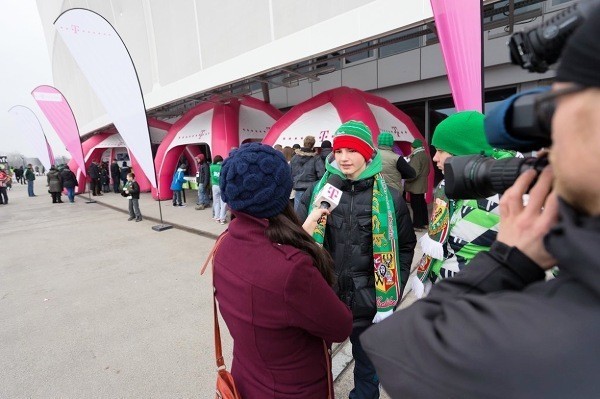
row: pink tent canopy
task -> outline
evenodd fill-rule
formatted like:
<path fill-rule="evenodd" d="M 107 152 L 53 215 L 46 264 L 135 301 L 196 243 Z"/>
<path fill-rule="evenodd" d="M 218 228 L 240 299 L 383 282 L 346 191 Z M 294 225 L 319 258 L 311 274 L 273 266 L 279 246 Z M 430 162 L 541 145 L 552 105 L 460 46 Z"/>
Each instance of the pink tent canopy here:
<path fill-rule="evenodd" d="M 118 158 L 118 154 L 127 154 L 129 161 L 126 162 L 136 174 L 136 180 L 140 186 L 140 190 L 144 192 L 149 192 L 151 187 L 151 183 L 140 167 L 135 156 L 126 146 L 124 141 L 115 129 L 112 129 L 107 131 L 93 136 L 82 143 L 86 171 L 93 160 L 102 160 L 101 158 L 108 160 Z M 161 142 L 166 135 L 168 130 L 172 125 L 169 123 L 152 118 L 148 118 L 148 124 L 150 128 L 151 141 L 157 144 Z M 86 177 L 77 166 L 79 165 L 72 160 L 68 165 L 71 170 L 75 171 L 78 182 L 77 193 L 83 193 L 85 190 Z M 122 166 L 121 161 L 118 166 Z"/>
<path fill-rule="evenodd" d="M 371 130 L 375 144 L 380 132 L 390 132 L 405 155 L 410 151 L 410 145 L 416 138 L 425 142 L 422 135 L 409 117 L 385 99 L 359 90 L 346 87 L 341 87 L 326 91 L 306 101 L 295 106 L 274 124 L 262 143 L 270 145 L 280 144 L 284 146 L 291 146 L 297 143 L 302 145 L 303 140 L 306 135 L 313 135 L 316 139 L 315 146 L 319 147 L 324 140 L 332 141 L 333 134 L 341 124 L 349 120 L 359 120 L 365 123 Z M 431 198 L 434 173 L 433 167 L 430 167 L 428 198 Z M 428 146 L 424 145 L 425 149 L 429 154 Z"/>
<path fill-rule="evenodd" d="M 258 141 L 262 140 L 271 127 L 282 114 L 279 110 L 267 103 L 252 97 L 245 96 L 239 99 L 231 99 L 228 103 L 208 102 L 202 103 L 190 110 L 177 121 L 173 125 L 159 147 L 155 159 L 155 166 L 158 176 L 158 190 L 152 189 L 153 197 L 161 200 L 172 198 L 170 187 L 173 173 L 176 168 L 178 160 L 184 151 L 188 157 L 198 150 L 198 144 L 206 144 L 209 148 L 211 157 L 219 155 L 226 159 L 232 147 L 236 147 L 247 141 Z M 195 174 L 195 165 L 191 161 L 189 174 Z"/>

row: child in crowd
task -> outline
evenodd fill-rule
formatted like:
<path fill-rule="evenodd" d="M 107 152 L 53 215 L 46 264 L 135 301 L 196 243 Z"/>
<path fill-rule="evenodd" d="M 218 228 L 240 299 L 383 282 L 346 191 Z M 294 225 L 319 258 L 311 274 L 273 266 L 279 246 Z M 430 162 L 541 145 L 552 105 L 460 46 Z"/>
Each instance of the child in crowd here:
<path fill-rule="evenodd" d="M 139 200 L 140 188 L 139 184 L 135 180 L 135 173 L 127 173 L 127 181 L 123 189 L 122 195 L 128 198 L 129 202 L 129 217 L 128 221 L 131 221 L 135 219 L 136 223 L 142 221 L 142 216 L 139 207 Z"/>

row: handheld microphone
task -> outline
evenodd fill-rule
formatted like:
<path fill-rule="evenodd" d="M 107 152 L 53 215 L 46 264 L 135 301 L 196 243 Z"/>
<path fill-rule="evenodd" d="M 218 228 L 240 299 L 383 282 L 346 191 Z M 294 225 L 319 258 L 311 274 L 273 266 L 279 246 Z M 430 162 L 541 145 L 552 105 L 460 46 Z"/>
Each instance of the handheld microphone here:
<path fill-rule="evenodd" d="M 321 190 L 315 197 L 313 204 L 321 209 L 327 209 L 332 212 L 339 204 L 342 194 L 341 188 L 343 181 L 340 176 L 333 174 L 328 178 L 327 182 Z M 327 214 L 323 214 L 319 219 L 316 226 L 315 231 L 318 234 L 324 236 L 326 222 L 327 220 Z"/>
<path fill-rule="evenodd" d="M 343 181 L 339 175 L 332 174 L 327 181 L 327 182 L 316 196 L 313 205 L 322 209 L 327 209 L 331 211 L 336 208 L 340 201 L 342 194 L 341 188 Z"/>

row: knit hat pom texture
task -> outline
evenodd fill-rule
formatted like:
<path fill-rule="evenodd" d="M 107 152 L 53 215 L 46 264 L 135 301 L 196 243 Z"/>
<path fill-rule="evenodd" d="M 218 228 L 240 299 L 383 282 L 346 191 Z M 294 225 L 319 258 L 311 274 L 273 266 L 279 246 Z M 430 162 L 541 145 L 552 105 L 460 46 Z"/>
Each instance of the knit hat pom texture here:
<path fill-rule="evenodd" d="M 231 152 L 230 157 L 223 162 L 221 171 L 220 180 L 221 195 L 230 208 L 260 218 L 269 218 L 282 212 L 288 204 L 292 186 L 292 180 L 289 166 L 282 153 L 268 146 L 257 143 L 243 144 L 239 149 Z"/>

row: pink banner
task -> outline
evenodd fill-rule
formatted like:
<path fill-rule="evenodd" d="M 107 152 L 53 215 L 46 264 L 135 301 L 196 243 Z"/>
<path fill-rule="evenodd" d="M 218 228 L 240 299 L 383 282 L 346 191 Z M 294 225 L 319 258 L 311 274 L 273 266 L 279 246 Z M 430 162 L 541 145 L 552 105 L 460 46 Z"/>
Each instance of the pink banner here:
<path fill-rule="evenodd" d="M 32 91 L 33 96 L 42 111 L 54 129 L 73 159 L 79 167 L 84 175 L 86 174 L 85 161 L 80 139 L 79 131 L 71 108 L 61 92 L 53 87 L 52 86 L 39 86 Z"/>
<path fill-rule="evenodd" d="M 481 0 L 431 0 L 437 32 L 445 62 L 450 86 L 457 111 L 474 110 L 483 112 L 482 69 L 483 65 L 482 52 L 482 15 L 481 10 L 482 4 Z"/>
<path fill-rule="evenodd" d="M 35 155 L 46 169 L 47 171 L 55 162 L 54 157 L 51 149 L 38 118 L 32 110 L 25 106 L 17 105 L 9 109 L 9 113 L 14 119 L 18 129 L 26 136 L 30 139 Z"/>

